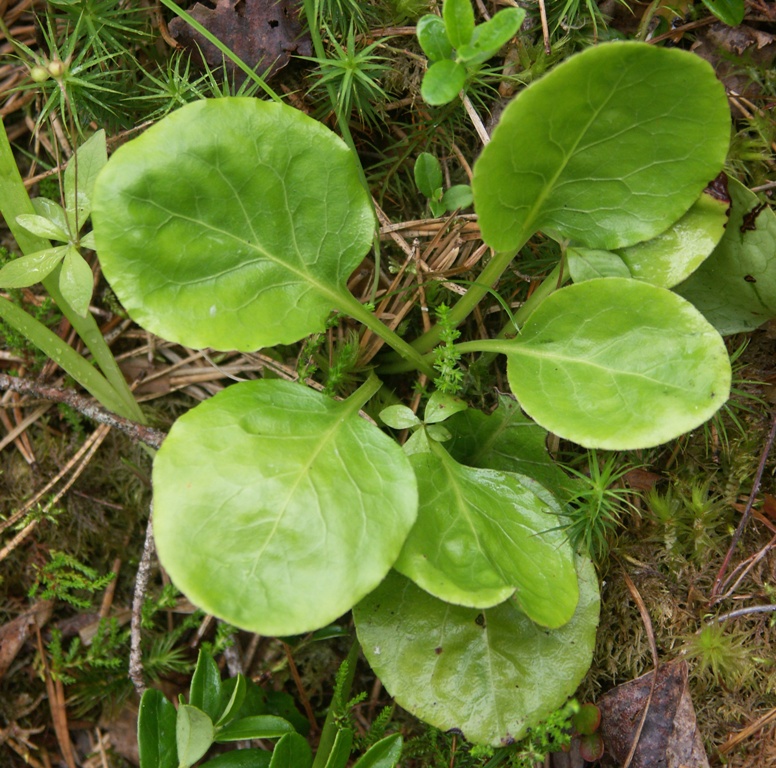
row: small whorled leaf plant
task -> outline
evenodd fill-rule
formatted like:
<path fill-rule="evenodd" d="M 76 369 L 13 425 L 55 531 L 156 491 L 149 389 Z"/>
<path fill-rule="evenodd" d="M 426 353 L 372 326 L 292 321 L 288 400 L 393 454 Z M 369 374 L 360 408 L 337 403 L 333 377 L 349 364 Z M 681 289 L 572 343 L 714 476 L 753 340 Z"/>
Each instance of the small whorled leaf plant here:
<path fill-rule="evenodd" d="M 634 43 L 600 45 L 573 57 L 522 92 L 508 107 L 474 167 L 472 190 L 483 238 L 493 253 L 481 274 L 439 324 L 411 343 L 391 331 L 347 290 L 347 280 L 369 250 L 376 222 L 354 153 L 327 128 L 286 105 L 238 97 L 199 102 L 182 108 L 115 152 L 95 181 L 91 203 L 95 243 L 103 273 L 131 317 L 150 332 L 190 347 L 248 351 L 295 342 L 323 330 L 332 310 L 358 320 L 395 350 L 353 395 L 340 402 L 298 384 L 268 379 L 238 383 L 192 409 L 175 423 L 154 462 L 154 532 L 161 563 L 192 602 L 233 624 L 266 635 L 294 635 L 321 628 L 352 608 L 362 649 L 390 692 L 402 706 L 442 729 L 459 728 L 473 742 L 510 744 L 570 696 L 590 663 L 598 616 L 598 586 L 589 557 L 573 551 L 556 524 L 564 499 L 562 475 L 544 451 L 545 429 L 584 446 L 619 450 L 658 445 L 702 424 L 727 400 L 731 366 L 721 336 L 693 305 L 671 290 L 709 256 L 724 233 L 727 203 L 705 190 L 725 162 L 730 120 L 724 90 L 707 64 L 691 54 Z M 404 448 L 359 412 L 381 386 L 379 375 L 415 369 L 433 378 L 434 349 L 444 336 L 456 351 L 506 355 L 508 382 L 521 407 L 505 402 L 487 417 L 444 392 L 431 395 L 422 420 L 403 405 L 383 413 L 391 428 L 414 430 Z M 449 330 L 463 323 L 537 231 L 559 241 L 565 257 L 497 338 L 452 343 Z"/>

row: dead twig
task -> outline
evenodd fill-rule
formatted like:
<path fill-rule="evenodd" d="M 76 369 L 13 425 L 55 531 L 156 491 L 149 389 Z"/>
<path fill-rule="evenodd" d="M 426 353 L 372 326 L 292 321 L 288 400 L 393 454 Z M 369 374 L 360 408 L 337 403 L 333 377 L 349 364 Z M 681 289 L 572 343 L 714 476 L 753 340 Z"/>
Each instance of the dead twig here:
<path fill-rule="evenodd" d="M 140 698 L 146 689 L 143 672 L 141 644 L 142 616 L 142 609 L 149 581 L 153 554 L 155 550 L 153 538 L 152 519 L 153 506 L 151 505 L 143 550 L 136 577 L 132 608 L 132 615 L 130 629 L 129 675 Z"/>
<path fill-rule="evenodd" d="M 23 394 L 31 395 L 47 401 L 65 404 L 95 422 L 115 428 L 131 437 L 135 442 L 142 442 L 156 449 L 160 447 L 167 434 L 162 431 L 154 429 L 109 412 L 90 399 L 72 390 L 46 386 L 27 379 L 0 374 L 0 389 L 13 391 Z"/>

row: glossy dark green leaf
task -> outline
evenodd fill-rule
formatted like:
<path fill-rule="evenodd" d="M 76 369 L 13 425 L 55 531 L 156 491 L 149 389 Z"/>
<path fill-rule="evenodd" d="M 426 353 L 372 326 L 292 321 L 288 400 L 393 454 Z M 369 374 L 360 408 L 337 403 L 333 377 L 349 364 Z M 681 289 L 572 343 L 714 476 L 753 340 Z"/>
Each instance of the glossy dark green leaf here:
<path fill-rule="evenodd" d="M 424 77 L 421 86 L 421 95 L 428 104 L 436 106 L 446 104 L 457 98 L 458 94 L 464 87 L 467 75 L 465 67 L 461 64 L 450 60 L 443 60 L 431 64 Z"/>
<path fill-rule="evenodd" d="M 312 763 L 312 753 L 309 745 L 303 737 L 296 733 L 289 733 L 281 738 L 277 744 L 273 752 L 270 764 L 270 768 L 308 768 Z"/>
<path fill-rule="evenodd" d="M 447 59 L 452 55 L 453 47 L 448 39 L 443 20 L 439 16 L 432 14 L 427 14 L 417 21 L 416 32 L 420 46 L 430 62 Z"/>
<path fill-rule="evenodd" d="M 293 726 L 285 719 L 271 715 L 257 715 L 234 720 L 216 731 L 215 741 L 220 743 L 254 739 L 268 739 L 279 738 L 286 734 L 295 732 Z"/>
<path fill-rule="evenodd" d="M 456 727 L 472 742 L 497 746 L 512 743 L 561 705 L 572 695 L 587 671 L 592 657 L 599 611 L 598 583 L 591 561 L 579 559 L 577 564 L 581 596 L 573 619 L 560 629 L 547 631 L 529 620 L 511 600 L 487 610 L 458 607 L 435 599 L 398 574 L 392 572 L 383 583 L 354 609 L 357 631 L 365 656 L 385 687 L 400 706 L 443 731 Z"/>
<path fill-rule="evenodd" d="M 221 718 L 221 674 L 215 661 L 210 654 L 200 649 L 197 662 L 190 686 L 189 704 L 200 709 L 206 713 L 214 723 Z"/>
<path fill-rule="evenodd" d="M 399 445 L 358 415 L 358 403 L 338 402 L 300 385 L 281 381 L 260 380 L 233 385 L 177 419 L 154 462 L 154 532 L 160 559 L 173 581 L 195 604 L 237 626 L 270 636 L 302 634 L 333 622 L 381 581 L 397 557 L 416 516 L 417 496 L 413 472 Z"/>
<path fill-rule="evenodd" d="M 185 704 L 180 704 L 177 711 L 176 730 L 176 738 L 179 768 L 188 768 L 202 758 L 214 741 L 215 732 L 212 720 L 201 709 Z"/>
<path fill-rule="evenodd" d="M 405 543 L 395 568 L 437 598 L 460 605 L 484 608 L 499 604 L 513 594 L 518 605 L 534 622 L 549 627 L 563 626 L 573 615 L 579 598 L 572 551 L 565 535 L 558 527 L 558 505 L 551 506 L 522 476 L 493 470 L 472 468 L 459 464 L 440 446 L 428 442 L 429 451 L 413 453 L 410 458 L 418 483 L 419 503 L 418 518 Z"/>
<path fill-rule="evenodd" d="M 94 191 L 93 222 L 98 253 L 106 279 L 132 318 L 151 332 L 190 347 L 247 350 L 294 341 L 322 329 L 331 310 L 355 301 L 344 284 L 371 245 L 374 221 L 370 202 L 359 178 L 356 160 L 345 144 L 328 128 L 286 105 L 247 98 L 222 98 L 192 103 L 176 111 L 116 151 L 99 176 Z"/>
<path fill-rule="evenodd" d="M 545 429 L 584 446 L 617 450 L 643 448 L 670 440 L 704 423 L 728 398 L 731 376 L 730 364 L 725 345 L 718 333 L 691 304 L 670 291 L 634 279 L 604 278 L 567 286 L 550 295 L 530 316 L 516 339 L 501 346 L 508 359 L 508 376 L 511 388 L 524 410 Z"/>
<path fill-rule="evenodd" d="M 676 291 L 694 304 L 723 335 L 751 331 L 776 315 L 776 215 L 770 207 L 762 205 L 757 196 L 731 177 L 729 187 L 732 204 L 729 222 L 723 236 L 714 252 L 687 280 L 676 287 Z"/>
<path fill-rule="evenodd" d="M 725 92 L 710 66 L 696 55 L 676 49 L 666 49 L 634 42 L 594 46 L 572 57 L 521 92 L 505 110 L 491 140 L 475 164 L 472 188 L 484 240 L 499 252 L 519 248 L 537 229 L 588 247 L 611 250 L 655 237 L 685 213 L 723 166 L 729 141 L 730 115 Z"/>
<path fill-rule="evenodd" d="M 744 0 L 702 0 L 704 4 L 716 17 L 729 26 L 734 27 L 741 24 L 745 16 L 746 8 Z"/>
<path fill-rule="evenodd" d="M 178 761 L 176 745 L 176 720 L 177 714 L 174 706 L 158 689 L 147 689 L 142 696 L 139 708 L 137 733 L 140 768 L 178 768 Z"/>

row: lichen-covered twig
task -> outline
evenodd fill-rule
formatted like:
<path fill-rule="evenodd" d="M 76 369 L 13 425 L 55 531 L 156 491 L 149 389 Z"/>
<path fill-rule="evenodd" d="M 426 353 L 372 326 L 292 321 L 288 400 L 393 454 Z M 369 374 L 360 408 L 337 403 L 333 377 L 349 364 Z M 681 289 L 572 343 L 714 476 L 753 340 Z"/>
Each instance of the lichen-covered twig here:
<path fill-rule="evenodd" d="M 152 520 L 152 506 L 151 506 L 143 551 L 137 572 L 133 599 L 130 636 L 129 675 L 140 698 L 146 689 L 142 663 L 141 640 L 142 609 L 149 580 L 152 561 L 155 548 L 153 539 Z"/>

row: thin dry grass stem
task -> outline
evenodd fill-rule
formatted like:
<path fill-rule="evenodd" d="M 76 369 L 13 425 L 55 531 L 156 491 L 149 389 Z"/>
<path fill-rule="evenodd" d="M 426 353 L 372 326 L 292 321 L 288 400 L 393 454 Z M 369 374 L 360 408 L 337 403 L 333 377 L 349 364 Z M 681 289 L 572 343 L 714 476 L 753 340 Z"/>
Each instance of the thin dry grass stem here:
<path fill-rule="evenodd" d="M 12 429 L 0 442 L 0 450 L 3 450 L 6 446 L 15 441 L 18 436 L 23 433 L 34 423 L 44 415 L 50 408 L 52 404 L 48 403 L 37 408 Z"/>
<path fill-rule="evenodd" d="M 462 91 L 460 95 L 464 108 L 472 123 L 479 138 L 483 145 L 487 145 L 490 141 L 490 136 L 486 128 L 484 123 L 477 112 L 468 96 Z"/>
<path fill-rule="evenodd" d="M 451 148 L 461 166 L 464 170 L 470 183 L 471 183 L 473 176 L 472 168 L 460 149 L 456 143 L 452 143 Z"/>
<path fill-rule="evenodd" d="M 6 410 L 10 405 L 11 396 L 13 396 L 11 392 L 5 392 L 0 402 L 0 422 L 5 429 L 7 434 L 12 433 L 18 427 L 20 419 L 17 417 L 16 425 L 12 422 Z M 27 437 L 26 432 L 21 432 L 14 438 L 13 443 L 25 461 L 29 464 L 35 463 L 35 457 L 31 449 L 28 449 L 28 445 L 29 439 L 25 440 L 23 438 Z M 14 408 L 15 414 L 19 410 Z"/>
<path fill-rule="evenodd" d="M 109 617 L 118 580 L 118 576 L 122 562 L 121 558 L 115 558 L 111 570 L 115 577 L 110 581 L 105 589 L 98 614 L 101 620 Z"/>
<path fill-rule="evenodd" d="M 289 666 L 289 668 L 302 704 L 311 727 L 311 732 L 314 734 L 319 732 L 319 727 L 308 696 L 304 686 L 289 645 L 283 641 L 280 641 L 284 649 Z"/>
<path fill-rule="evenodd" d="M 110 431 L 110 426 L 100 425 L 87 439 L 78 451 L 62 470 L 49 483 L 21 508 L 0 524 L 0 534 L 6 530 L 16 522 L 22 518 L 61 480 L 69 474 L 63 485 L 46 504 L 47 509 L 53 507 L 83 472 Z M 26 526 L 4 547 L 0 551 L 0 562 L 22 543 L 37 526 L 41 518 L 37 517 Z"/>
<path fill-rule="evenodd" d="M 551 53 L 551 43 L 546 9 L 545 0 L 538 0 L 539 9 L 545 53 L 549 56 Z"/>
<path fill-rule="evenodd" d="M 64 687 L 61 680 L 52 676 L 43 645 L 40 629 L 37 625 L 35 626 L 38 649 L 44 672 L 46 689 L 55 733 L 62 757 L 68 768 L 76 768 L 75 757 L 69 733 Z"/>
<path fill-rule="evenodd" d="M 723 756 L 731 752 L 747 740 L 764 728 L 769 725 L 776 722 L 776 708 L 774 708 L 741 731 L 732 736 L 723 744 L 718 748 L 718 753 Z"/>
<path fill-rule="evenodd" d="M 628 755 L 621 768 L 629 768 L 635 754 L 651 703 L 656 685 L 659 660 L 652 622 L 645 604 L 639 592 L 630 576 L 620 562 L 621 568 L 626 585 L 638 608 L 648 639 L 654 667 L 650 689 L 639 724 Z"/>
<path fill-rule="evenodd" d="M 754 567 L 766 557 L 770 551 L 776 547 L 776 535 L 764 547 L 741 563 L 736 568 L 720 588 L 724 593 L 714 602 L 719 602 L 730 597 L 735 594 L 738 588 L 744 579 Z"/>

